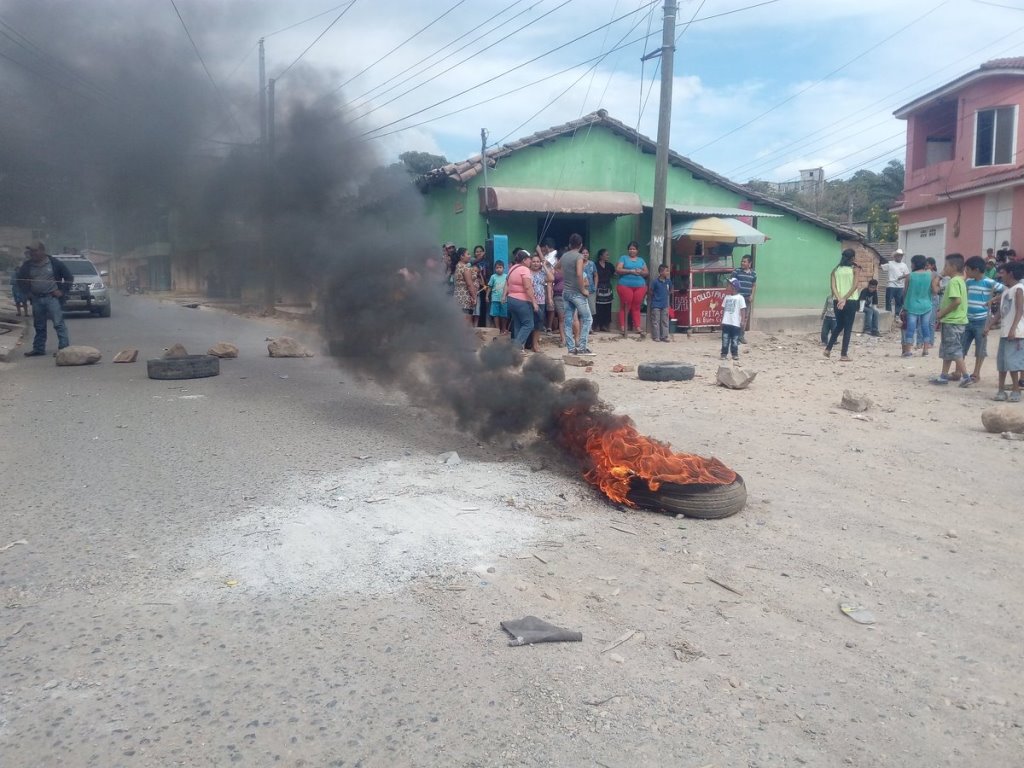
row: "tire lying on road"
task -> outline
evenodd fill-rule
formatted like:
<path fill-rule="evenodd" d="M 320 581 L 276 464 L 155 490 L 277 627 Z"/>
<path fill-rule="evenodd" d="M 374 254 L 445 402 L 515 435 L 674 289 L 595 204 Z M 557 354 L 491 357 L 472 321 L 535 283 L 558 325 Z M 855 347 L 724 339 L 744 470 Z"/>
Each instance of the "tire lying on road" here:
<path fill-rule="evenodd" d="M 736 514 L 745 506 L 747 495 L 745 484 L 741 476 L 737 475 L 735 481 L 728 485 L 663 483 L 657 491 L 651 491 L 645 486 L 632 488 L 627 495 L 630 500 L 640 506 L 671 514 L 681 514 L 687 517 L 703 519 L 721 519 Z"/>
<path fill-rule="evenodd" d="M 666 381 L 685 381 L 693 379 L 695 374 L 695 368 L 692 364 L 673 362 L 653 362 L 640 364 L 637 370 L 638 378 L 645 381 L 661 382 Z"/>
<path fill-rule="evenodd" d="M 147 361 L 147 370 L 149 378 L 161 380 L 171 380 L 201 378 L 215 376 L 220 373 L 220 359 L 211 355 L 188 355 L 183 357 L 164 359 L 151 359 Z"/>

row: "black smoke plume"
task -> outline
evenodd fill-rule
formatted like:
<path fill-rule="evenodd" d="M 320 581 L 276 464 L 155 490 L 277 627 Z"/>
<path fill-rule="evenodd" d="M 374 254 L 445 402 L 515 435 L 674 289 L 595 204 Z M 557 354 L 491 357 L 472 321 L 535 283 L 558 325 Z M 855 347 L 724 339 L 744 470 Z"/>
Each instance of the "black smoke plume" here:
<path fill-rule="evenodd" d="M 449 412 L 461 427 L 484 438 L 548 428 L 567 407 L 582 407 L 605 413 L 593 386 L 577 382 L 564 387 L 562 364 L 539 355 L 524 362 L 508 342 L 497 342 L 481 349 L 454 302 L 444 291 L 437 232 L 424 214 L 421 196 L 403 168 L 384 164 L 372 145 L 347 128 L 343 94 L 325 97 L 342 75 L 296 65 L 278 89 L 275 154 L 269 166 L 258 146 L 254 95 L 210 82 L 170 5 L 119 1 L 10 0 L 1 7 L 0 85 L 5 95 L 0 117 L 0 206 L 7 223 L 59 231 L 67 238 L 86 231 L 113 251 L 164 239 L 183 244 L 262 243 L 264 279 L 272 293 L 316 294 L 327 339 L 342 366 L 383 384 L 401 389 L 416 402 Z M 227 52 L 232 60 L 258 37 L 249 3 L 178 3 L 211 72 L 224 72 Z"/>

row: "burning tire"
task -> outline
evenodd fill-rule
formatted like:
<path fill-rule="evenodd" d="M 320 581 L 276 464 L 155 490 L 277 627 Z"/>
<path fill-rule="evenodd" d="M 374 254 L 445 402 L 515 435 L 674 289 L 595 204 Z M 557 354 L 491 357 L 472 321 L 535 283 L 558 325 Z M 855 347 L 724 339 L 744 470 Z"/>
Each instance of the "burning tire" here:
<path fill-rule="evenodd" d="M 691 364 L 672 362 L 653 362 L 640 364 L 637 370 L 639 380 L 658 382 L 675 381 L 687 381 L 693 379 L 695 374 L 695 367 Z"/>
<path fill-rule="evenodd" d="M 650 491 L 642 480 L 642 487 L 633 487 L 628 494 L 628 498 L 639 506 L 673 514 L 681 514 L 687 517 L 703 519 L 721 519 L 736 514 L 745 506 L 747 495 L 744 480 L 738 474 L 735 481 L 728 485 L 663 483 L 657 491 Z"/>
<path fill-rule="evenodd" d="M 160 380 L 175 380 L 211 377 L 219 374 L 220 359 L 211 355 L 188 355 L 183 357 L 162 359 L 151 359 L 147 361 L 148 378 Z"/>

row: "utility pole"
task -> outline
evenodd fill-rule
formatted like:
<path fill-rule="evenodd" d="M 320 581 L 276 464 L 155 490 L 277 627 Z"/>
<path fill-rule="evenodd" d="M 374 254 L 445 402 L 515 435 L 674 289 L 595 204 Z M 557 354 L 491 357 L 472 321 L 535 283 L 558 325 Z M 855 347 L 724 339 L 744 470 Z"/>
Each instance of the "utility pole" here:
<path fill-rule="evenodd" d="M 264 301 L 267 313 L 272 314 L 276 303 L 277 295 L 277 262 L 274 251 L 270 248 L 271 220 L 274 209 L 274 171 L 276 132 L 275 109 L 275 79 L 269 79 L 266 91 L 266 117 L 264 125 L 263 164 L 263 176 L 264 180 L 262 202 L 263 208 L 261 234 L 264 270 Z"/>
<path fill-rule="evenodd" d="M 484 203 L 484 210 L 486 230 L 486 234 L 485 239 L 490 239 L 491 234 L 490 230 L 489 211 L 488 193 L 487 186 L 487 169 L 486 150 L 488 134 L 486 128 L 481 128 L 481 158 L 483 171 Z"/>
<path fill-rule="evenodd" d="M 266 146 L 266 133 L 267 129 L 266 112 L 267 107 L 266 102 L 266 80 L 264 39 L 262 37 L 258 42 L 259 78 L 258 86 L 259 100 L 259 110 L 260 142 L 261 146 Z"/>
<path fill-rule="evenodd" d="M 659 111 L 659 119 L 656 154 L 650 253 L 650 270 L 649 282 L 653 285 L 657 278 L 658 266 L 666 262 L 666 206 L 669 144 L 670 139 L 674 60 L 675 24 L 677 9 L 676 0 L 664 0 L 663 42 L 660 52 L 661 60 L 661 81 Z M 648 326 L 650 323 L 651 312 L 648 311 Z"/>

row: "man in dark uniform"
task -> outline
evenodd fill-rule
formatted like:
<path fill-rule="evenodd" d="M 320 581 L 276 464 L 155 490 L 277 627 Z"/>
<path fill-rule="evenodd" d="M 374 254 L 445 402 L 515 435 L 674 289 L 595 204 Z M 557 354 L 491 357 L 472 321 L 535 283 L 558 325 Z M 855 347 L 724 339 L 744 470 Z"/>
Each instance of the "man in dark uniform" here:
<path fill-rule="evenodd" d="M 35 333 L 32 350 L 24 353 L 29 357 L 46 355 L 47 319 L 51 320 L 58 338 L 58 348 L 61 349 L 70 345 L 67 329 L 64 320 L 61 300 L 70 289 L 74 279 L 71 272 L 62 262 L 46 253 L 45 244 L 37 240 L 28 246 L 29 257 L 18 270 L 16 278 L 22 291 L 31 300 Z"/>

